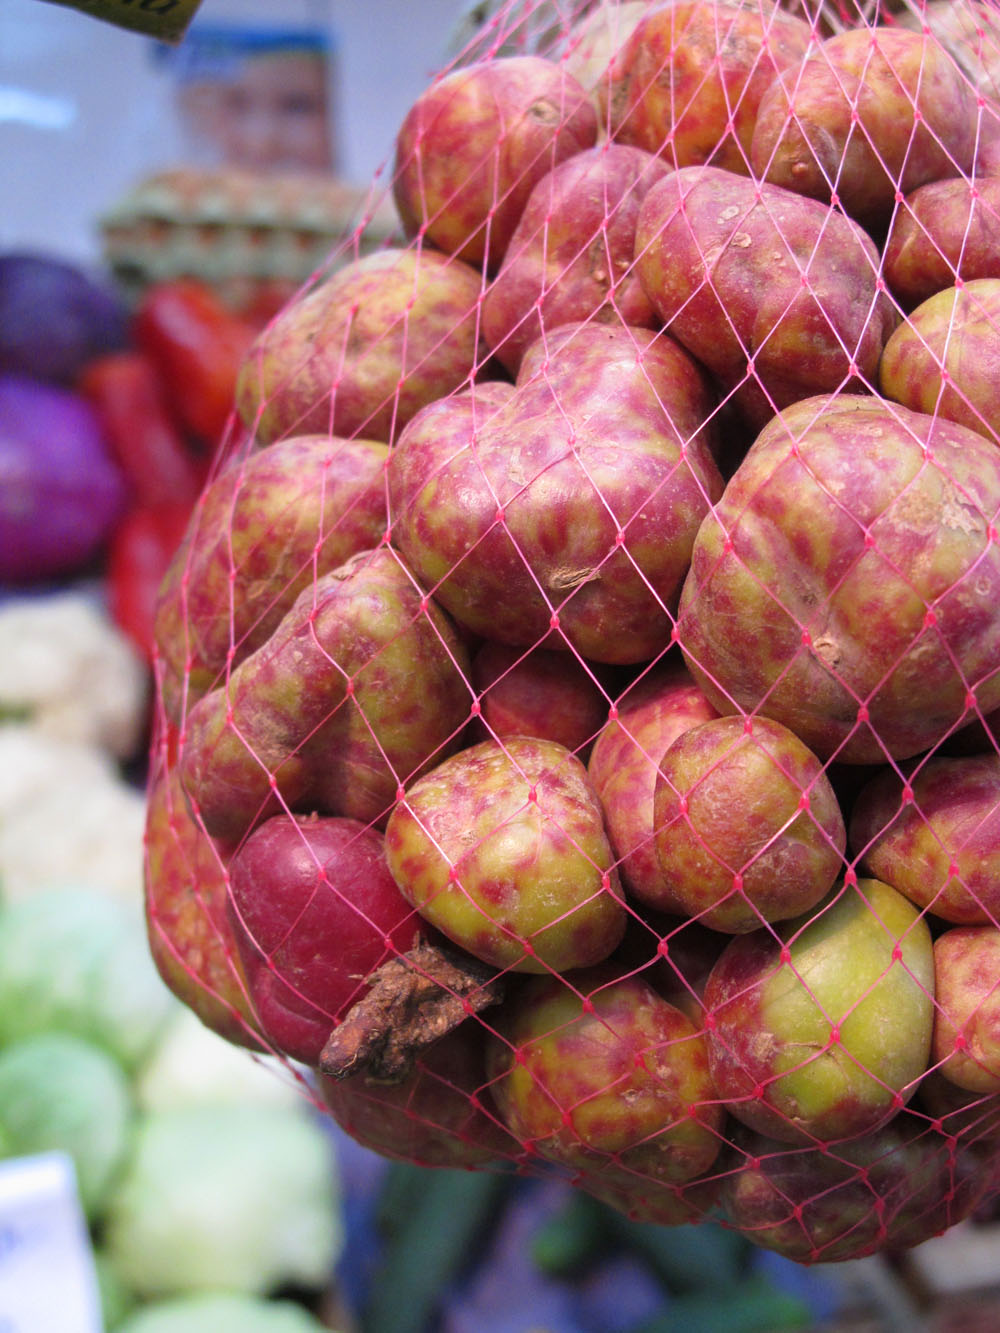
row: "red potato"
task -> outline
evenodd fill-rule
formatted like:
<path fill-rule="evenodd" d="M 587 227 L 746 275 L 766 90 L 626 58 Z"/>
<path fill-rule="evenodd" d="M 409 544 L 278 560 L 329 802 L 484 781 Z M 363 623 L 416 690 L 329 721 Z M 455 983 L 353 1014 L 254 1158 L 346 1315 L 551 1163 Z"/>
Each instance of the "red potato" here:
<path fill-rule="evenodd" d="M 431 83 L 409 110 L 397 135 L 393 184 L 395 202 L 408 236 L 424 236 L 438 249 L 478 267 L 494 268 L 499 265 L 534 184 L 562 160 L 595 144 L 598 118 L 585 91 L 564 67 L 539 55 L 504 57 L 456 69 Z"/>
<path fill-rule="evenodd" d="M 923 186 L 907 196 L 894 215 L 883 253 L 883 273 L 891 291 L 910 310 L 935 294 L 956 285 L 958 279 L 1000 278 L 1000 178 L 987 177 L 974 181 L 958 178 L 936 181 Z"/>
<path fill-rule="evenodd" d="M 819 203 L 773 185 L 762 185 L 714 167 L 688 167 L 673 173 L 647 192 L 636 228 L 636 267 L 641 283 L 668 332 L 715 375 L 755 428 L 763 426 L 778 410 L 819 392 L 863 388 L 874 381 L 883 346 L 897 319 L 890 298 L 879 289 L 879 254 L 873 242 L 855 223 Z"/>
<path fill-rule="evenodd" d="M 421 1054 L 412 1072 L 398 1083 L 386 1083 L 360 1074 L 342 1080 L 319 1074 L 317 1083 L 325 1105 L 338 1125 L 361 1145 L 386 1157 L 428 1167 L 473 1168 L 518 1156 L 520 1147 L 499 1120 L 486 1081 L 482 1031 L 472 1018 L 443 1037 Z"/>
<path fill-rule="evenodd" d="M 470 266 L 427 249 L 386 248 L 346 264 L 306 294 L 292 301 L 259 334 L 243 361 L 236 386 L 236 405 L 241 419 L 262 447 L 290 435 L 321 433 L 391 442 L 420 407 L 470 380 L 478 367 L 478 308 L 482 280 Z"/>
<path fill-rule="evenodd" d="M 888 222 L 899 191 L 906 195 L 924 183 L 970 172 L 976 148 L 976 98 L 973 87 L 935 37 L 897 27 L 863 25 L 828 38 L 780 76 L 761 99 L 749 156 L 755 177 L 825 202 L 837 199 L 848 215 L 872 227 Z"/>
<path fill-rule="evenodd" d="M 800 1263 L 844 1262 L 892 1248 L 909 1248 L 958 1223 L 969 1215 L 986 1189 L 982 1158 L 968 1145 L 955 1146 L 948 1137 L 915 1117 L 899 1117 L 877 1131 L 831 1148 L 807 1147 L 794 1149 L 756 1133 L 738 1132 L 733 1149 L 720 1164 L 720 1207 L 724 1218 L 757 1245 Z"/>
<path fill-rule="evenodd" d="M 637 1222 L 648 1222 L 663 1226 L 691 1225 L 716 1219 L 720 1180 L 713 1165 L 704 1177 L 678 1184 L 667 1185 L 650 1179 L 642 1170 L 615 1170 L 610 1164 L 602 1163 L 599 1169 L 593 1173 L 581 1172 L 574 1178 L 575 1185 L 611 1208 Z"/>
<path fill-rule="evenodd" d="M 684 667 L 664 664 L 653 667 L 617 701 L 616 708 L 594 745 L 587 768 L 604 810 L 609 837 L 618 861 L 622 881 L 629 893 L 641 902 L 664 911 L 677 913 L 682 910 L 663 878 L 655 843 L 654 795 L 660 757 L 679 734 L 718 715 Z"/>
<path fill-rule="evenodd" d="M 585 760 L 592 741 L 607 718 L 608 698 L 591 668 L 572 654 L 539 647 L 525 651 L 487 641 L 477 650 L 472 659 L 472 682 L 478 697 L 479 732 L 500 739 L 520 734 L 554 741 Z"/>
<path fill-rule="evenodd" d="M 648 7 L 617 59 L 610 80 L 610 132 L 617 142 L 641 147 L 678 167 L 708 163 L 728 171 L 750 176 L 749 153 L 760 101 L 782 69 L 797 66 L 811 48 L 812 26 L 801 18 L 775 9 L 706 0 L 678 1 Z"/>
<path fill-rule="evenodd" d="M 291 437 L 230 466 L 206 487 L 186 534 L 160 586 L 155 617 L 156 641 L 164 671 L 162 693 L 171 717 L 178 723 L 185 711 L 268 639 L 303 589 L 358 552 L 376 546 L 386 530 L 385 467 L 389 447 L 378 442 L 318 436 Z"/>
<path fill-rule="evenodd" d="M 666 165 L 640 149 L 607 143 L 569 158 L 540 180 L 532 191 L 497 274 L 483 301 L 483 336 L 499 360 L 516 375 L 526 348 L 544 332 L 560 325 L 591 319 L 651 328 L 657 320 L 634 270 L 635 228 L 640 206 L 649 188 L 667 173 Z"/>
<path fill-rule="evenodd" d="M 798 916 L 817 905 L 832 887 L 843 867 L 846 832 L 836 796 L 816 756 L 787 728 L 767 718 L 722 717 L 685 730 L 661 756 L 654 794 L 654 841 L 668 901 L 681 903 L 684 912 L 716 932 L 741 933 L 759 928 L 762 924 Z"/>
<path fill-rule="evenodd" d="M 956 927 L 942 933 L 934 943 L 934 959 L 936 983 L 936 1006 L 931 1057 L 943 1076 L 959 1088 L 979 1094 L 1000 1092 L 1000 929 L 992 925 Z"/>
<path fill-rule="evenodd" d="M 709 975 L 704 995 L 713 1083 L 732 1115 L 751 1128 L 780 1141 L 795 1144 L 836 1141 L 870 1133 L 887 1123 L 909 1101 L 928 1065 L 934 1017 L 934 971 L 930 931 L 915 907 L 897 891 L 873 879 L 837 888 L 820 907 L 796 919 L 732 938 Z"/>
<path fill-rule="evenodd" d="M 940 1067 L 933 1067 L 923 1076 L 913 1107 L 916 1112 L 925 1115 L 947 1135 L 962 1136 L 963 1143 L 985 1147 L 995 1144 L 1000 1137 L 1000 1093 L 984 1094 L 960 1088 L 943 1073 Z"/>
<path fill-rule="evenodd" d="M 917 905 L 944 921 L 965 925 L 986 925 L 1000 920 L 1000 755 L 996 753 L 958 757 L 931 756 L 906 780 L 892 769 L 881 770 L 860 791 L 853 807 L 850 825 L 850 845 L 866 872 L 892 885 Z"/>
<path fill-rule="evenodd" d="M 711 972 L 728 943 L 728 936 L 687 918 L 676 918 L 647 913 L 648 928 L 657 935 L 655 967 L 645 974 L 661 995 L 688 1016 L 700 1031 L 706 1027 L 706 1013 L 704 1005 L 704 992 Z"/>
<path fill-rule="evenodd" d="M 384 547 L 357 555 L 303 592 L 266 643 L 236 668 L 226 685 L 207 693 L 189 714 L 181 770 L 186 792 L 216 836 L 242 837 L 257 821 L 283 810 L 341 815 L 369 822 L 385 822 L 400 787 L 455 748 L 469 715 L 468 656 L 449 619 L 422 591 L 394 550 Z"/>
<path fill-rule="evenodd" d="M 404 432 L 389 461 L 390 515 L 394 540 L 415 573 L 459 623 L 472 633 L 515 646 L 531 647 L 553 631 L 549 644 L 557 646 L 561 636 L 581 657 L 596 662 L 625 664 L 650 659 L 670 643 L 670 609 L 686 571 L 696 529 L 722 486 L 705 425 L 711 406 L 701 370 L 676 343 L 646 330 L 590 325 L 564 327 L 528 351 L 515 386 L 491 386 L 488 397 L 475 390 L 443 399 L 423 411 Z"/>
<path fill-rule="evenodd" d="M 230 862 L 228 914 L 247 980 L 256 1021 L 271 1046 L 287 1057 L 315 1067 L 334 1026 L 367 991 L 367 979 L 380 965 L 416 946 L 424 937 L 423 923 L 397 889 L 386 862 L 383 835 L 357 821 L 335 817 L 277 815 L 256 828 L 234 854 Z"/>
<path fill-rule="evenodd" d="M 431 925 L 483 963 L 519 972 L 560 972 L 604 961 L 620 943 L 627 921 L 599 804 L 580 761 L 556 743 L 516 736 L 504 742 L 487 741 L 460 751 L 413 784 L 393 810 L 386 827 L 386 850 L 391 871 L 402 892 Z"/>
<path fill-rule="evenodd" d="M 996 645 L 1000 637 L 1000 549 L 991 533 L 1000 507 L 1000 450 L 969 429 L 867 396 L 806 399 L 783 413 L 760 434 L 697 537 L 679 609 L 678 636 L 690 671 L 719 712 L 758 711 L 786 725 L 822 759 L 864 765 L 908 758 L 938 743 L 961 721 L 1000 706 Z"/>
<path fill-rule="evenodd" d="M 166 986 L 211 1030 L 234 1044 L 261 1050 L 258 1026 L 248 992 L 247 981 L 227 912 L 228 862 L 233 847 L 213 841 L 190 813 L 177 773 L 162 756 L 155 765 L 148 789 L 145 832 L 144 907 L 151 956 Z"/>
<path fill-rule="evenodd" d="M 720 1151 L 723 1115 L 709 1075 L 706 1040 L 689 1019 L 639 977 L 617 977 L 613 969 L 596 969 L 579 976 L 575 987 L 556 977 L 536 977 L 503 1004 L 487 1049 L 487 1069 L 496 1106 L 514 1135 L 545 1158 L 582 1172 L 636 1173 L 636 1178 L 667 1186 L 685 1183 L 707 1172 Z"/>
<path fill-rule="evenodd" d="M 879 382 L 882 393 L 916 412 L 934 413 L 970 428 L 1000 447 L 1000 277 L 976 279 L 942 290 L 918 306 L 887 340 L 880 365 Z"/>

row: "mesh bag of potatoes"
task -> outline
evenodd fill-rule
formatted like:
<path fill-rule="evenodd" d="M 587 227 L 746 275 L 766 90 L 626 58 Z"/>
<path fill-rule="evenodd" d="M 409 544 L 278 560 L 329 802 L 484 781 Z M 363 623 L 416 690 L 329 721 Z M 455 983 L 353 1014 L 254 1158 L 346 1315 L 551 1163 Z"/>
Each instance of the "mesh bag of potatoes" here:
<path fill-rule="evenodd" d="M 304 1094 L 370 1149 L 429 1166 L 556 1174 L 632 1216 L 668 1225 L 711 1218 L 803 1264 L 905 1249 L 956 1224 L 1000 1189 L 1000 107 L 1000 10 L 971 0 L 909 8 L 704 0 L 602 4 L 496 6 L 404 116 L 390 173 L 399 236 L 370 254 L 337 254 L 265 328 L 243 365 L 228 436 L 161 592 L 147 848 L 148 935 L 162 975 L 204 1023 L 245 1047 L 279 1054 Z"/>

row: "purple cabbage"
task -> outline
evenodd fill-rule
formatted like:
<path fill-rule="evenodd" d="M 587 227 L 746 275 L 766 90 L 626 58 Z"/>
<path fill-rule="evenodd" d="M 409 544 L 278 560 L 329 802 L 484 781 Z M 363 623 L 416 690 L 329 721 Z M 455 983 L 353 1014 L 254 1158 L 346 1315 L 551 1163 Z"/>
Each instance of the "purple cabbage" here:
<path fill-rule="evenodd" d="M 89 360 L 125 346 L 129 320 L 123 304 L 113 290 L 74 265 L 50 255 L 25 251 L 13 251 L 0 254 L 0 373 L 25 375 L 55 383 L 69 384 Z"/>
<path fill-rule="evenodd" d="M 0 582 L 17 584 L 76 574 L 100 551 L 127 503 L 127 486 L 120 468 L 109 452 L 99 421 L 89 403 L 72 391 L 23 376 L 0 375 Z"/>

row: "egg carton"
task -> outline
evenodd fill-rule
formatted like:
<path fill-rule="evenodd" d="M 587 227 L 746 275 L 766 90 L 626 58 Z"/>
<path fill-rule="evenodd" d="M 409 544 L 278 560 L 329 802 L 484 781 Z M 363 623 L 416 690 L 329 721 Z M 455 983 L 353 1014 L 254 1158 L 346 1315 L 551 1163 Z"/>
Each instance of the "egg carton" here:
<path fill-rule="evenodd" d="M 393 240 L 399 224 L 389 197 L 336 179 L 306 174 L 266 174 L 231 168 L 211 169 L 180 167 L 160 171 L 139 181 L 100 217 L 98 224 L 105 261 L 126 297 L 135 300 L 152 283 L 183 277 L 196 278 L 211 285 L 231 305 L 239 309 L 260 299 L 263 292 L 273 299 L 287 298 L 314 276 Z"/>

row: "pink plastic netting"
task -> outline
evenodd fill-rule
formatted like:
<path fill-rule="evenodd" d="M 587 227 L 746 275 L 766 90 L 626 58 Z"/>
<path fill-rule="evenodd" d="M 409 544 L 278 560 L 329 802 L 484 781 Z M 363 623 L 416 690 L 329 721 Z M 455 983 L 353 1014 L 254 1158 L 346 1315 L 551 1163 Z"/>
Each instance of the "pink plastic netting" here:
<path fill-rule="evenodd" d="M 556 1172 L 629 1214 L 669 1224 L 712 1217 L 803 1263 L 908 1247 L 954 1224 L 995 1193 L 1000 1165 L 1000 160 L 1000 13 L 990 4 L 539 3 L 498 6 L 414 105 L 370 201 L 391 190 L 401 222 L 391 246 L 362 256 L 363 227 L 262 334 L 244 365 L 229 436 L 161 592 L 147 853 L 150 944 L 164 978 L 206 1023 L 238 1044 L 278 1054 L 308 1094 L 358 1140 L 385 1154 L 430 1165 Z"/>

